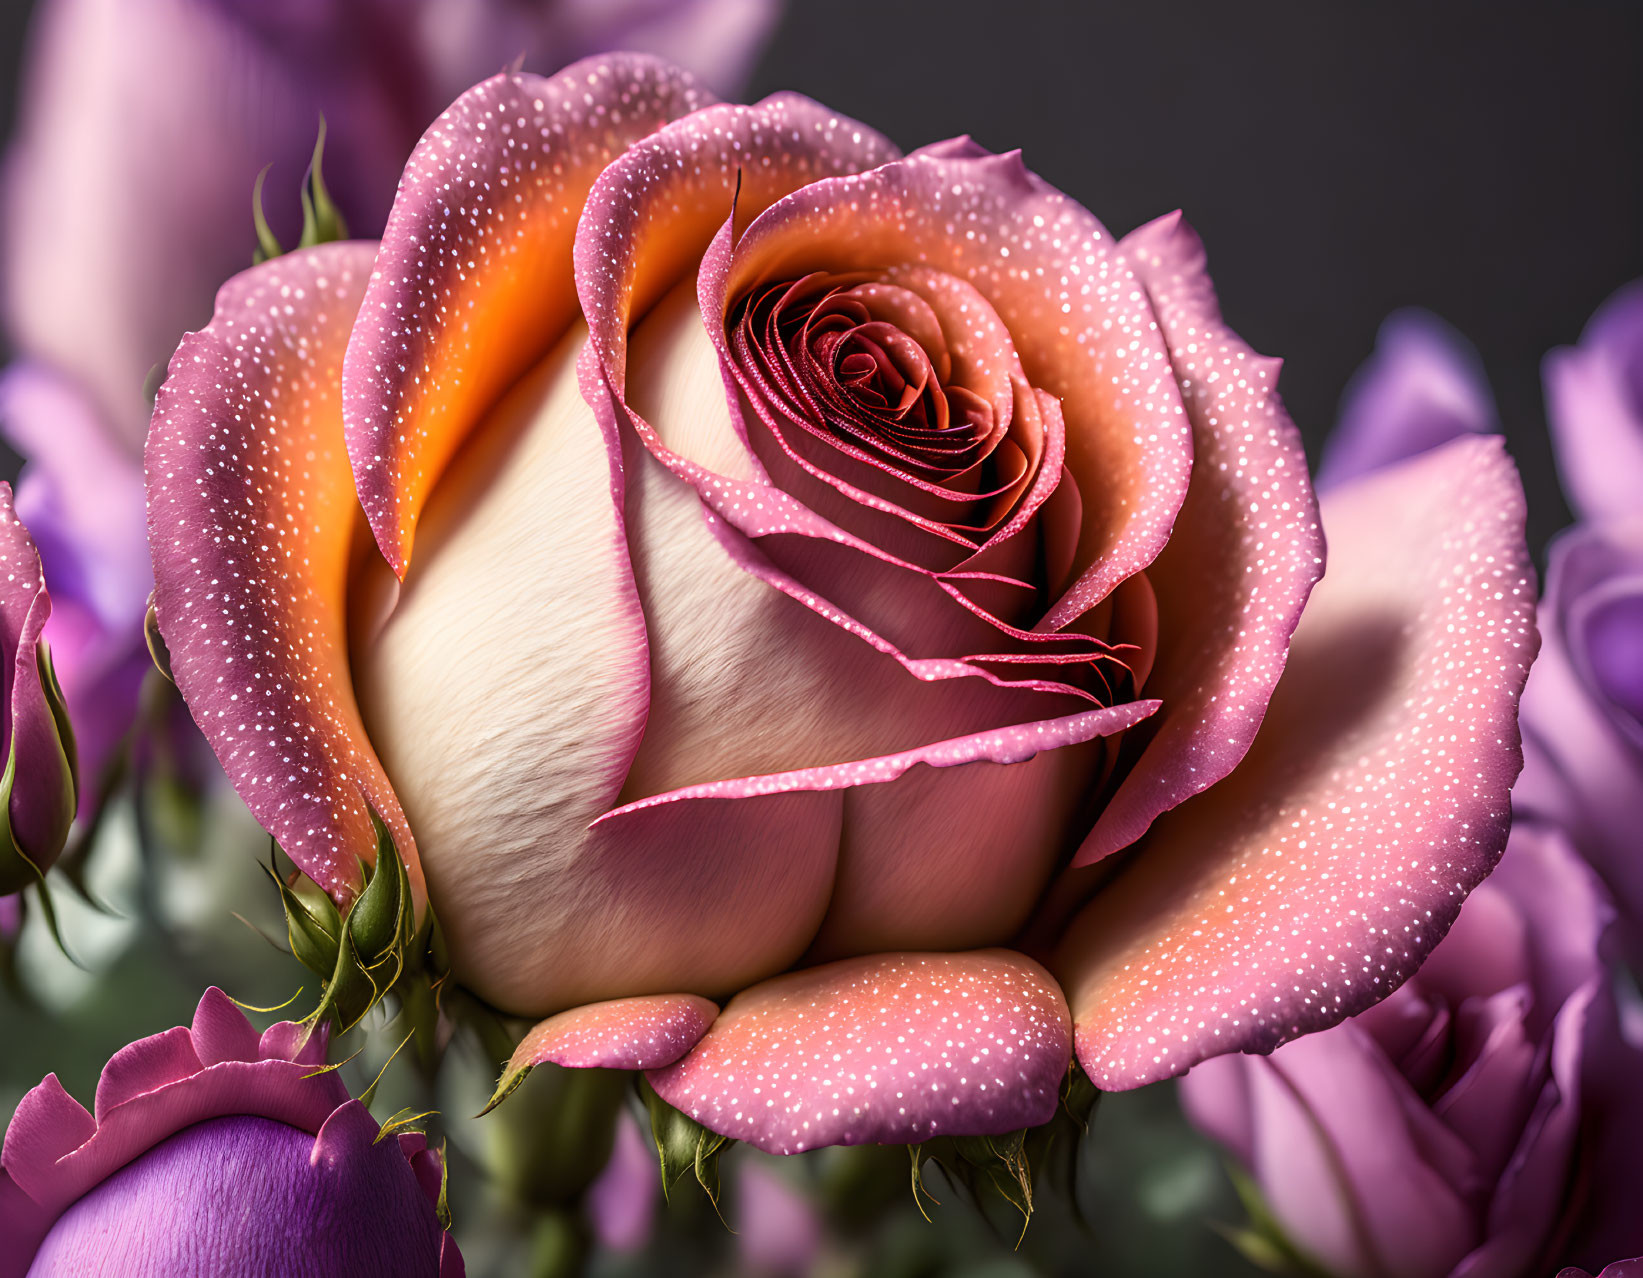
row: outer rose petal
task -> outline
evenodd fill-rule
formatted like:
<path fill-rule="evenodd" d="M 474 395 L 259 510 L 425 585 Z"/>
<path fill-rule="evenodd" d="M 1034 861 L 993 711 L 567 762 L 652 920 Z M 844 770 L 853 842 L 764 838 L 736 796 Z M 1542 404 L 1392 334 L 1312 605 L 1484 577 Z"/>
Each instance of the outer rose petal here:
<path fill-rule="evenodd" d="M 781 1155 L 833 1144 L 907 1144 L 938 1135 L 1000 1134 L 1046 1122 L 1053 1116 L 1070 1056 L 1070 1024 L 1064 1001 L 1052 980 L 1030 959 L 1005 949 L 962 953 L 873 955 L 782 975 L 736 996 L 694 1050 L 677 1064 L 648 1074 L 659 1096 L 714 1131 Z"/>
<path fill-rule="evenodd" d="M 1466 438 L 1337 491 L 1325 504 L 1332 570 L 1319 587 L 1297 633 L 1291 662 L 1250 755 L 1231 777 L 1159 821 L 1133 863 L 1072 922 L 1053 965 L 1070 991 L 1083 1067 L 1100 1087 L 1119 1090 L 1177 1074 L 1205 1057 L 1235 1050 L 1262 1051 L 1358 1012 L 1402 983 L 1447 929 L 1466 894 L 1493 866 L 1507 837 L 1509 789 L 1521 763 L 1516 704 L 1535 646 L 1532 575 L 1524 542 L 1522 489 L 1498 441 Z"/>
<path fill-rule="evenodd" d="M 1075 867 L 1097 860 L 1139 839 L 1156 816 L 1220 780 L 1237 766 L 1254 737 L 1287 658 L 1290 637 L 1323 567 L 1324 549 L 1300 437 L 1276 394 L 1277 363 L 1257 356 L 1221 319 L 1201 242 L 1177 213 L 1142 226 L 1119 245 L 1152 298 L 1193 428 L 1193 481 L 1167 544 L 1148 573 L 1158 605 L 1158 649 L 1146 692 L 1164 701 L 1154 734 L 1111 799 L 1074 862 Z"/>
<path fill-rule="evenodd" d="M 1413 308 L 1392 313 L 1380 327 L 1373 356 L 1355 373 L 1342 399 L 1339 419 L 1327 441 L 1316 482 L 1319 491 L 1428 450 L 1464 433 L 1497 434 L 1500 428 L 1492 395 L 1476 350 L 1459 332 L 1435 315 Z"/>
<path fill-rule="evenodd" d="M 692 994 L 642 996 L 580 1006 L 550 1017 L 534 1027 L 521 1042 L 509 1062 L 508 1073 L 527 1066 L 550 1063 L 570 1068 L 652 1069 L 670 1065 L 692 1048 L 711 1025 L 718 1010 L 712 1002 Z"/>
<path fill-rule="evenodd" d="M 150 546 L 155 568 L 157 614 L 179 688 L 232 782 L 260 822 L 308 876 L 341 900 L 360 887 L 360 862 L 375 861 L 374 810 L 388 826 L 420 892 L 414 840 L 358 716 L 348 661 L 344 604 L 351 545 L 360 520 L 343 444 L 339 382 L 343 351 L 376 248 L 360 242 L 323 246 L 278 258 L 232 279 L 220 292 L 212 323 L 180 344 L 158 398 L 146 453 Z"/>
<path fill-rule="evenodd" d="M 577 313 L 568 259 L 587 189 L 616 154 L 667 121 L 713 100 L 685 72 L 650 57 L 619 54 L 579 62 L 550 79 L 518 73 L 500 74 L 464 93 L 429 129 L 407 163 L 342 372 L 347 444 L 368 522 L 386 559 L 402 578 L 408 567 L 416 523 L 433 485 L 463 439 L 504 391 L 559 340 Z"/>

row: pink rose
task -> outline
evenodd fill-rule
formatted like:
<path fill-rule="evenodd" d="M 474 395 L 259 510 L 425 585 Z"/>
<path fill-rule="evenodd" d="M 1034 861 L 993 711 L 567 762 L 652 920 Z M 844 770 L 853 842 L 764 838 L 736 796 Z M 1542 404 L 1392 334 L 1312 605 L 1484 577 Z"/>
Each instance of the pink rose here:
<path fill-rule="evenodd" d="M 510 1013 L 546 1015 L 514 1060 L 646 1069 L 661 1096 L 714 1130 L 772 1150 L 1013 1130 L 1049 1119 L 1073 1051 L 1100 1087 L 1135 1087 L 1222 1052 L 1266 1048 L 1364 1009 L 1413 972 L 1502 850 L 1518 753 L 1515 700 L 1535 644 L 1520 488 L 1498 441 L 1461 440 L 1331 494 L 1319 514 L 1276 373 L 1221 321 L 1197 237 L 1174 215 L 1114 242 L 1093 216 L 1022 167 L 960 138 L 902 157 L 875 131 L 790 93 L 750 106 L 720 105 L 681 71 L 644 57 L 613 55 L 545 79 L 509 73 L 478 84 L 432 125 L 410 159 L 381 243 L 335 244 L 274 261 L 225 285 L 212 323 L 179 347 L 158 402 L 146 457 L 158 614 L 179 686 L 232 780 L 288 855 L 346 907 L 376 852 L 375 813 L 444 928 L 454 978 Z"/>

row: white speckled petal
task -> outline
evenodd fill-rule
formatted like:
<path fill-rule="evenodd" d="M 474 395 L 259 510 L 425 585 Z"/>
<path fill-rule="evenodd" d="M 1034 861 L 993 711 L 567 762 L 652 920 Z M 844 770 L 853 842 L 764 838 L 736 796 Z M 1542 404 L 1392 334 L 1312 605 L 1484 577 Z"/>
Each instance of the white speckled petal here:
<path fill-rule="evenodd" d="M 357 242 L 322 246 L 279 258 L 235 277 L 220 291 L 211 324 L 181 341 L 159 393 L 145 457 L 157 613 L 177 684 L 233 784 L 262 824 L 303 871 L 341 901 L 361 884 L 360 863 L 375 861 L 372 808 L 387 824 L 420 892 L 421 876 L 410 831 L 360 720 L 348 663 L 345 605 L 350 549 L 361 519 L 343 441 L 339 385 L 343 353 L 377 246 Z"/>
<path fill-rule="evenodd" d="M 1076 1019 L 1079 1060 L 1099 1087 L 1121 1090 L 1181 1073 L 1200 1059 L 1230 1051 L 1266 1051 L 1300 1034 L 1328 1027 L 1378 1001 L 1410 975 L 1445 933 L 1468 892 L 1491 870 L 1503 847 L 1509 822 L 1508 792 L 1521 764 L 1516 704 L 1536 645 L 1533 578 L 1523 534 L 1524 503 L 1516 472 L 1497 439 L 1466 438 L 1330 492 L 1322 505 L 1331 563 L 1295 634 L 1289 664 L 1250 752 L 1232 776 L 1158 819 L 1129 866 L 1074 919 L 1052 964 L 1067 988 Z"/>
<path fill-rule="evenodd" d="M 547 1062 L 571 1068 L 654 1069 L 673 1064 L 699 1041 L 719 1012 L 715 1003 L 692 994 L 665 994 L 611 1000 L 573 1008 L 542 1021 L 527 1034 L 513 1054 L 507 1072 Z"/>
<path fill-rule="evenodd" d="M 615 54 L 582 60 L 550 78 L 506 72 L 469 89 L 432 125 L 414 150 L 400 183 L 343 373 L 348 448 L 368 521 L 387 560 L 402 578 L 408 566 L 416 525 L 431 488 L 462 441 L 501 394 L 559 340 L 578 311 L 571 279 L 571 245 L 586 194 L 603 168 L 630 143 L 714 99 L 685 72 L 650 56 Z"/>
<path fill-rule="evenodd" d="M 1324 563 L 1324 546 L 1300 437 L 1277 395 L 1278 363 L 1255 354 L 1221 319 L 1200 239 L 1175 213 L 1136 230 L 1119 245 L 1152 299 L 1180 383 L 1194 435 L 1193 479 L 1169 541 L 1148 573 L 1158 605 L 1158 648 L 1146 692 L 1165 701 L 1147 747 L 1107 805 L 1073 864 L 1088 864 L 1135 841 L 1157 815 L 1227 776 L 1247 751 L 1284 667 L 1291 636 Z"/>
<path fill-rule="evenodd" d="M 1056 983 L 1034 962 L 1013 951 L 993 949 L 960 953 L 874 955 L 789 973 L 751 988 L 731 1001 L 699 1044 L 677 1064 L 648 1074 L 660 1097 L 710 1129 L 772 1153 L 791 1154 L 826 1145 L 915 1143 L 939 1135 L 997 1135 L 1041 1124 L 1053 1117 L 1071 1054 L 1070 1017 Z"/>

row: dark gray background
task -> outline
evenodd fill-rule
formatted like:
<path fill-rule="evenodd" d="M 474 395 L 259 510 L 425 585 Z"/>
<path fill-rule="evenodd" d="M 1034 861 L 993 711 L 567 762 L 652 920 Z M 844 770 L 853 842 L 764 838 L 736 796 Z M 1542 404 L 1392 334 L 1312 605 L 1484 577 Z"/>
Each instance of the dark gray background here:
<path fill-rule="evenodd" d="M 1286 359 L 1282 389 L 1315 457 L 1349 373 L 1369 353 L 1379 321 L 1392 309 L 1417 303 L 1437 311 L 1477 342 L 1496 388 L 1504 421 L 1530 490 L 1536 544 L 1565 520 L 1544 435 L 1538 363 L 1548 347 L 1573 341 L 1596 304 L 1643 269 L 1643 8 L 1636 0 L 1468 3 L 1453 0 L 1176 0 L 1088 0 L 795 0 L 753 83 L 754 94 L 794 87 L 882 128 L 907 147 L 966 131 L 993 149 L 1023 147 L 1028 165 L 1083 202 L 1117 233 L 1179 206 L 1203 235 L 1228 319 L 1260 350 Z M 5 112 L 10 113 L 24 0 L 0 0 Z"/>

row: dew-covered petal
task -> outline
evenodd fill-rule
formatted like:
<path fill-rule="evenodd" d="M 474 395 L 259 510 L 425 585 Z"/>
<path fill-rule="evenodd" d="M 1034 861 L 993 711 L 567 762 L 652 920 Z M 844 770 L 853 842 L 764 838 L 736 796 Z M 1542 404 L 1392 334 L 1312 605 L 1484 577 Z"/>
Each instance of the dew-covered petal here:
<path fill-rule="evenodd" d="M 514 72 L 494 76 L 466 92 L 428 129 L 406 165 L 342 373 L 347 445 L 367 519 L 385 558 L 401 577 L 408 567 L 417 521 L 438 478 L 462 441 L 502 393 L 561 338 L 578 310 L 570 271 L 572 241 L 587 191 L 611 159 L 636 139 L 713 99 L 686 72 L 643 54 L 615 54 L 586 59 L 549 78 Z"/>
<path fill-rule="evenodd" d="M 1359 1012 L 1401 984 L 1447 930 L 1467 893 L 1492 868 L 1506 842 L 1509 789 L 1521 763 L 1516 704 L 1536 642 L 1521 486 L 1498 440 L 1466 438 L 1333 492 L 1323 506 L 1332 559 L 1296 634 L 1291 661 L 1250 754 L 1231 777 L 1159 820 L 1132 863 L 1071 923 L 1053 966 L 1065 982 L 1078 1024 L 1079 1059 L 1098 1086 L 1118 1090 L 1177 1074 L 1204 1057 L 1237 1050 L 1261 1051 Z"/>
<path fill-rule="evenodd" d="M 1323 566 L 1324 551 L 1302 443 L 1277 394 L 1278 362 L 1257 356 L 1222 320 L 1208 273 L 1203 245 L 1191 228 L 1175 213 L 1136 230 L 1119 246 L 1152 300 L 1193 430 L 1193 479 L 1167 544 L 1147 574 L 1158 600 L 1157 651 L 1146 691 L 1165 702 L 1151 739 L 1103 811 L 1074 864 L 1085 865 L 1131 844 L 1157 815 L 1227 776 L 1247 751 L 1286 661 L 1291 635 Z"/>
<path fill-rule="evenodd" d="M 358 715 L 348 661 L 345 604 L 351 548 L 360 519 L 343 439 L 339 383 L 344 347 L 376 254 L 372 243 L 341 243 L 300 251 L 245 272 L 224 285 L 210 326 L 182 340 L 160 392 L 146 452 L 150 546 L 155 568 L 157 617 L 178 686 L 226 772 L 261 824 L 306 874 L 341 900 L 361 886 L 360 864 L 374 862 L 377 841 L 370 813 L 384 820 L 420 892 L 421 878 L 411 834 Z"/>
<path fill-rule="evenodd" d="M 693 1047 L 711 1024 L 719 1008 L 707 999 L 686 993 L 617 999 L 573 1008 L 544 1020 L 527 1033 L 510 1059 L 508 1071 L 546 1063 L 572 1068 L 650 1069 L 671 1065 Z"/>
<path fill-rule="evenodd" d="M 702 1041 L 678 1063 L 647 1075 L 661 1098 L 716 1132 L 782 1155 L 828 1145 L 915 1143 L 937 1135 L 996 1135 L 1045 1123 L 1054 1114 L 1071 1052 L 1069 1015 L 1057 986 L 1037 964 L 1012 950 L 986 950 L 961 953 L 871 955 L 786 974 L 742 992 L 726 1007 Z"/>

